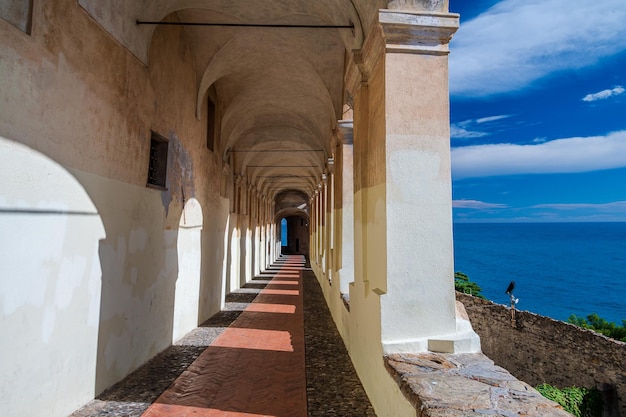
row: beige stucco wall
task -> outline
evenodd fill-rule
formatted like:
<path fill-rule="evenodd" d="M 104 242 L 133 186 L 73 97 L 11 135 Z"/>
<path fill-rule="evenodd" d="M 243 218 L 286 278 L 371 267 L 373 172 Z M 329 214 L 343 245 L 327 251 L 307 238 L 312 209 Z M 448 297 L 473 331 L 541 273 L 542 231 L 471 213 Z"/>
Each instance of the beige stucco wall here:
<path fill-rule="evenodd" d="M 0 328 L 3 338 L 0 368 L 8 371 L 0 386 L 4 416 L 38 415 L 65 416 L 128 374 L 220 308 L 225 291 L 223 278 L 225 246 L 230 203 L 220 195 L 221 168 L 217 157 L 206 148 L 206 120 L 195 119 L 196 80 L 191 57 L 182 28 L 159 28 L 154 32 L 148 68 L 122 47 L 72 0 L 38 3 L 34 11 L 31 36 L 0 19 L 0 133 L 6 146 L 0 154 L 5 180 L 0 188 L 0 251 L 2 258 L 0 265 Z M 146 188 L 151 129 L 169 139 L 168 191 Z M 192 224 L 185 217 L 194 215 Z"/>

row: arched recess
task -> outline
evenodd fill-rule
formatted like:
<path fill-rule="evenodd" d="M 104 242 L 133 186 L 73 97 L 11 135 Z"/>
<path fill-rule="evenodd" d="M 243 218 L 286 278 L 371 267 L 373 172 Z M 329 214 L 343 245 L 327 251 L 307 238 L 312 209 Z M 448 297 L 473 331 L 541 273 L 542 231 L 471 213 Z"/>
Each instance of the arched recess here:
<path fill-rule="evenodd" d="M 0 228 L 2 236 L 0 240 L 0 333 L 7 343 L 0 343 L 0 367 L 4 376 L 0 381 L 0 399 L 4 415 L 67 415 L 94 397 L 95 388 L 101 296 L 101 266 L 98 253 L 99 241 L 105 238 L 105 230 L 99 212 L 84 188 L 74 175 L 46 156 L 24 145 L 0 137 L 0 174 L 3 180 L 0 190 Z M 59 392 L 72 392 L 71 396 L 60 396 Z"/>
<path fill-rule="evenodd" d="M 186 202 L 180 217 L 177 247 L 178 259 L 178 276 L 176 281 L 174 306 L 172 342 L 175 342 L 198 325 L 198 317 L 200 294 L 201 260 L 201 235 L 203 224 L 202 208 L 198 200 L 193 198 Z"/>

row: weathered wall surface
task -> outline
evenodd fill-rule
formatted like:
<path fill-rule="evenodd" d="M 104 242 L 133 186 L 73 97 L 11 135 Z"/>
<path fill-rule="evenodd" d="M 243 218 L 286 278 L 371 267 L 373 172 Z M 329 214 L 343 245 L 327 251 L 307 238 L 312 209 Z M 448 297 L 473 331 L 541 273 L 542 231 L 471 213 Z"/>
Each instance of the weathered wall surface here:
<path fill-rule="evenodd" d="M 569 386 L 594 387 L 601 389 L 607 384 L 615 387 L 618 395 L 620 411 L 620 415 L 626 415 L 626 343 L 616 341 L 566 323 L 524 311 L 516 311 L 517 328 L 512 328 L 510 308 L 457 292 L 457 299 L 464 304 L 474 329 L 480 335 L 483 352 L 499 365 L 505 368 L 518 378 L 534 386 L 546 382 L 561 388 Z"/>
<path fill-rule="evenodd" d="M 41 415 L 62 416 L 70 413 L 171 344 L 173 340 L 219 310 L 224 291 L 222 276 L 225 230 L 229 213 L 229 201 L 220 196 L 221 168 L 218 157 L 206 148 L 206 120 L 195 119 L 197 77 L 183 28 L 157 28 L 151 43 L 150 65 L 146 67 L 100 27 L 74 0 L 60 0 L 52 2 L 36 2 L 30 36 L 0 18 L 0 137 L 5 145 L 0 152 L 0 165 L 7 168 L 0 190 L 0 331 L 2 335 L 0 368 L 11 373 L 0 381 L 0 402 L 5 416 Z M 151 130 L 169 140 L 167 191 L 146 188 Z M 200 214 L 188 225 L 182 208 L 193 199 Z"/>

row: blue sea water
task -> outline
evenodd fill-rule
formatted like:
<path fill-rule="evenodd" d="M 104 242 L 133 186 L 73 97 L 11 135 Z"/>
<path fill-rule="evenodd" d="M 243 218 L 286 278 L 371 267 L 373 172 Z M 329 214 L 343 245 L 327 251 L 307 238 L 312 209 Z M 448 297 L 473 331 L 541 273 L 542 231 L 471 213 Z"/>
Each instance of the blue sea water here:
<path fill-rule="evenodd" d="M 572 314 L 585 317 L 592 313 L 621 325 L 626 318 L 626 223 L 454 223 L 455 271 L 462 271 L 481 287 L 486 298 L 501 304 L 510 304 L 509 296 L 504 293 L 510 281 L 516 281 L 514 296 L 519 299 L 517 309 L 530 311 L 564 321 Z"/>

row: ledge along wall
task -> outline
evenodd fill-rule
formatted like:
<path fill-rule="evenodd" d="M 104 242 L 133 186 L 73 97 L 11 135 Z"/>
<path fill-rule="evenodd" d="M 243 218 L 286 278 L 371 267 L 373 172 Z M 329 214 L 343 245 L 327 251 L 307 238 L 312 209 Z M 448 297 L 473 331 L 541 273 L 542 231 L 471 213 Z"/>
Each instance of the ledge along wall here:
<path fill-rule="evenodd" d="M 457 299 L 463 303 L 474 329 L 480 336 L 482 349 L 496 364 L 505 368 L 516 377 L 534 386 L 545 382 L 560 388 L 575 386 L 590 388 L 595 387 L 603 391 L 606 399 L 615 403 L 608 411 L 610 416 L 626 416 L 626 343 L 617 341 L 567 323 L 525 311 L 516 311 L 516 328 L 512 327 L 511 312 L 509 307 L 457 292 Z"/>

